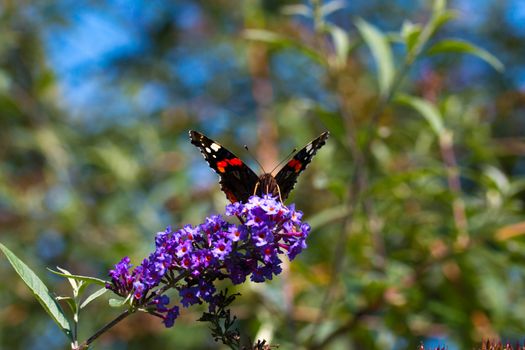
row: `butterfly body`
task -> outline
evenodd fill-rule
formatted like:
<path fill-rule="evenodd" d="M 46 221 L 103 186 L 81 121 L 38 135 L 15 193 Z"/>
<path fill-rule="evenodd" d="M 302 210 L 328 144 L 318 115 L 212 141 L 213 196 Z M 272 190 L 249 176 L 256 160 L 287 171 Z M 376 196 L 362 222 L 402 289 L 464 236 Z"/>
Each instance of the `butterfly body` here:
<path fill-rule="evenodd" d="M 307 166 L 319 148 L 324 145 L 329 133 L 325 132 L 308 144 L 298 152 L 294 156 L 291 160 L 287 162 L 275 176 L 269 173 L 264 173 L 259 176 L 252 170 L 238 157 L 221 145 L 202 134 L 196 131 L 189 131 L 191 143 L 198 147 L 211 168 L 219 175 L 220 179 L 221 188 L 231 202 L 246 202 L 251 195 L 259 195 L 270 194 L 280 198 L 284 201 L 292 190 L 299 175 Z"/>

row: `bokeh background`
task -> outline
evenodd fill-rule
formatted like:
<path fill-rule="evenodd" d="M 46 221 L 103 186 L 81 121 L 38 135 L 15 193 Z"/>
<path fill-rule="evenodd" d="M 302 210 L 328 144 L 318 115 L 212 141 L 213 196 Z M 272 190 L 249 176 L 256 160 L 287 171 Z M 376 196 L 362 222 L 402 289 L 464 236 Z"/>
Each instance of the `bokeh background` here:
<path fill-rule="evenodd" d="M 386 33 L 398 32 L 406 20 L 424 24 L 432 14 L 431 0 L 348 0 L 324 20 L 345 30 L 351 40 L 351 53 L 336 74 L 299 46 L 317 47 L 327 55 L 332 51 L 330 37 L 317 35 L 311 18 L 283 13 L 283 7 L 296 2 L 271 0 L 249 1 L 4 1 L 0 2 L 0 240 L 20 257 L 58 294 L 69 294 L 67 283 L 44 269 L 59 265 L 74 273 L 106 278 L 107 271 L 126 254 L 137 264 L 152 250 L 154 234 L 168 225 L 199 224 L 209 214 L 222 212 L 227 201 L 218 186 L 217 178 L 187 139 L 190 128 L 204 132 L 253 164 L 242 145 L 247 144 L 266 169 L 272 169 L 292 148 L 301 146 L 326 129 L 333 135 L 301 178 L 289 201 L 297 204 L 313 227 L 308 249 L 271 283 L 242 285 L 232 311 L 239 317 L 241 332 L 250 339 L 264 338 L 284 349 L 413 349 L 422 342 L 429 346 L 447 343 L 450 349 L 470 349 L 484 337 L 518 340 L 525 338 L 525 216 L 523 212 L 525 161 L 525 0 L 452 0 L 448 5 L 459 16 L 440 29 L 433 40 L 448 36 L 465 39 L 493 53 L 506 67 L 501 72 L 476 56 L 451 54 L 420 58 L 408 68 L 398 91 L 424 98 L 439 107 L 447 129 L 453 131 L 453 148 L 444 148 L 425 120 L 411 109 L 390 102 L 378 110 L 377 67 L 368 47 L 361 42 L 355 19 L 362 18 Z M 68 343 L 6 261 L 0 259 L 0 349 L 66 349 Z M 173 329 L 165 329 L 156 317 L 135 314 L 97 341 L 96 349 L 218 349 L 205 324 L 197 323 L 201 308 L 184 309 Z M 119 313 L 107 306 L 107 298 L 88 305 L 80 318 L 82 340 Z M 266 29 L 292 39 L 292 45 L 269 45 L 246 38 L 247 28 Z M 405 50 L 392 39 L 395 67 Z M 364 149 L 365 160 L 356 159 L 356 150 Z M 459 171 L 459 187 L 449 183 Z M 365 168 L 366 186 L 357 180 Z"/>

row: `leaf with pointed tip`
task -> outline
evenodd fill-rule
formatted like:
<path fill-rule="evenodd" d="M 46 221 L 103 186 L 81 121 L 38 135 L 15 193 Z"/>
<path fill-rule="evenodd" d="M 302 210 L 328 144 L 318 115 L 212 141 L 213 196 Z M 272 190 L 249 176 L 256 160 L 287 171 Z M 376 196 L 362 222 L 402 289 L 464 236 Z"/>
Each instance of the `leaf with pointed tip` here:
<path fill-rule="evenodd" d="M 446 0 L 434 0 L 433 9 L 433 13 L 435 14 L 439 14 L 445 11 L 447 4 Z"/>
<path fill-rule="evenodd" d="M 445 10 L 445 11 L 434 16 L 435 17 L 431 20 L 430 27 L 430 31 L 432 34 L 439 30 L 440 28 L 450 21 L 453 20 L 458 17 L 458 12 L 453 10 Z"/>
<path fill-rule="evenodd" d="M 392 50 L 386 37 L 379 29 L 360 18 L 356 22 L 356 26 L 365 42 L 370 49 L 378 70 L 378 75 L 379 89 L 382 96 L 387 96 L 389 93 L 393 82 L 394 74 L 394 64 Z"/>
<path fill-rule="evenodd" d="M 345 1 L 341 0 L 333 0 L 335 1 L 326 2 L 328 3 L 324 4 L 320 7 L 320 11 L 322 16 L 325 17 L 339 10 L 344 8 L 346 5 Z"/>
<path fill-rule="evenodd" d="M 72 340 L 71 328 L 69 322 L 60 306 L 55 299 L 50 293 L 48 289 L 39 277 L 23 262 L 11 251 L 0 242 L 0 248 L 14 269 L 33 293 L 36 298 L 46 311 L 65 334 Z"/>
<path fill-rule="evenodd" d="M 414 48 L 419 38 L 422 31 L 422 27 L 418 24 L 414 24 L 409 21 L 404 21 L 401 31 L 401 35 L 407 48 L 407 52 L 411 52 Z"/>
<path fill-rule="evenodd" d="M 434 132 L 439 136 L 443 133 L 444 127 L 442 118 L 441 114 L 435 105 L 423 99 L 413 96 L 401 94 L 396 97 L 395 102 L 406 105 L 411 107 L 421 114 L 429 124 Z"/>
<path fill-rule="evenodd" d="M 500 72 L 504 70 L 504 66 L 502 62 L 497 58 L 493 55 L 487 51 L 471 43 L 462 40 L 454 39 L 445 39 L 438 42 L 428 49 L 426 53 L 429 55 L 434 55 L 444 53 L 453 53 L 470 54 L 475 56 L 483 60 Z"/>
<path fill-rule="evenodd" d="M 326 65 L 327 63 L 324 57 L 319 53 L 315 50 L 302 44 L 301 43 L 290 38 L 285 37 L 277 33 L 271 31 L 258 29 L 246 29 L 243 33 L 244 39 L 260 42 L 262 42 L 277 48 L 285 47 L 288 48 L 294 48 L 298 50 L 306 56 L 310 57 L 312 59 L 321 64 Z"/>
<path fill-rule="evenodd" d="M 89 284 L 95 284 L 103 286 L 105 286 L 108 282 L 94 277 L 78 275 L 68 274 L 59 272 L 48 268 L 49 271 L 60 276 L 68 278 L 72 278 L 76 280 L 83 281 Z"/>
<path fill-rule="evenodd" d="M 74 291 L 75 296 L 76 295 L 79 287 L 75 279 L 69 278 L 68 277 L 68 281 L 72 287 Z M 65 269 L 62 268 L 58 266 L 57 265 L 57 269 L 64 274 L 66 274 L 70 275 L 70 272 Z"/>
<path fill-rule="evenodd" d="M 109 290 L 105 288 L 102 288 L 88 296 L 80 306 L 81 309 L 88 305 L 92 301 L 106 293 Z"/>
<path fill-rule="evenodd" d="M 295 4 L 291 5 L 287 5 L 282 8 L 281 13 L 292 16 L 295 15 L 300 15 L 309 18 L 311 18 L 313 14 L 309 6 L 302 4 Z"/>
<path fill-rule="evenodd" d="M 308 219 L 308 221 L 312 229 L 317 229 L 323 226 L 334 222 L 342 219 L 348 216 L 350 211 L 348 207 L 344 205 L 338 205 L 340 206 L 331 207 L 323 210 L 314 215 Z"/>
<path fill-rule="evenodd" d="M 127 299 L 122 299 L 110 298 L 108 304 L 109 302 L 109 306 L 114 307 L 116 308 L 121 307 L 126 303 Z"/>
<path fill-rule="evenodd" d="M 350 41 L 347 32 L 341 28 L 335 25 L 327 25 L 327 28 L 333 40 L 336 54 L 337 62 L 337 67 L 343 67 L 346 63 L 350 49 Z"/>
<path fill-rule="evenodd" d="M 336 139 L 338 139 L 341 143 L 346 144 L 345 126 L 343 120 L 339 114 L 335 112 L 328 111 L 317 105 L 312 106 L 312 110 Z"/>
<path fill-rule="evenodd" d="M 57 300 L 63 300 L 67 303 L 71 310 L 74 315 L 77 311 L 77 309 L 78 307 L 73 298 L 61 298 Z"/>

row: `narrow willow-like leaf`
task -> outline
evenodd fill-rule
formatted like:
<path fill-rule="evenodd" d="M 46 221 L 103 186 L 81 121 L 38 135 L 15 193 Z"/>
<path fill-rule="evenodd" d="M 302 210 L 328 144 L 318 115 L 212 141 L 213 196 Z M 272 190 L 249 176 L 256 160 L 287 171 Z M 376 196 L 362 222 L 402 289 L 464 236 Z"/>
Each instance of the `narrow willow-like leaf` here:
<path fill-rule="evenodd" d="M 405 43 L 407 52 L 411 52 L 414 48 L 417 42 L 422 31 L 422 27 L 418 24 L 414 24 L 409 21 L 404 21 L 401 31 L 401 35 Z"/>
<path fill-rule="evenodd" d="M 59 272 L 48 268 L 49 271 L 60 276 L 86 282 L 86 283 L 91 284 L 95 284 L 99 285 L 104 286 L 106 285 L 107 281 L 93 277 L 87 276 L 68 274 Z"/>
<path fill-rule="evenodd" d="M 308 221 L 313 230 L 323 226 L 328 224 L 342 219 L 347 216 L 349 212 L 349 207 L 342 205 L 337 206 L 325 209 L 315 215 L 310 217 Z"/>
<path fill-rule="evenodd" d="M 74 314 L 78 311 L 77 310 L 78 307 L 73 298 L 60 298 L 57 300 L 62 300 L 66 302 L 70 308 L 70 309 L 73 315 Z"/>
<path fill-rule="evenodd" d="M 345 126 L 343 120 L 339 114 L 332 112 L 326 110 L 319 107 L 320 106 L 316 106 L 312 108 L 312 109 L 315 114 L 322 122 L 336 139 L 338 139 L 341 143 L 346 144 Z"/>
<path fill-rule="evenodd" d="M 435 15 L 430 24 L 430 31 L 432 34 L 438 31 L 439 29 L 452 20 L 453 20 L 459 16 L 457 11 L 451 10 L 445 10 L 445 11 L 436 15 Z"/>
<path fill-rule="evenodd" d="M 81 309 L 88 305 L 92 301 L 106 293 L 109 290 L 105 288 L 102 288 L 90 295 L 84 300 L 80 306 Z"/>
<path fill-rule="evenodd" d="M 319 53 L 313 49 L 302 44 L 300 42 L 290 38 L 285 37 L 277 33 L 270 31 L 259 29 L 248 29 L 243 32 L 244 39 L 265 43 L 277 48 L 293 48 L 299 50 L 300 52 L 321 64 L 326 65 L 327 63 L 324 57 Z"/>
<path fill-rule="evenodd" d="M 386 96 L 390 91 L 394 76 L 394 64 L 392 51 L 386 36 L 378 29 L 362 19 L 356 19 L 356 25 L 363 39 L 371 51 L 372 55 L 377 66 L 378 72 L 379 89 L 382 96 Z"/>
<path fill-rule="evenodd" d="M 126 303 L 127 299 L 122 299 L 111 298 L 108 302 L 110 307 L 114 307 L 117 308 L 121 307 Z"/>
<path fill-rule="evenodd" d="M 67 277 L 68 281 L 72 287 L 75 295 L 77 295 L 79 286 L 76 280 L 72 278 L 68 278 Z M 70 275 L 70 272 L 65 269 L 62 268 L 57 266 L 57 268 L 61 273 L 65 274 Z"/>
<path fill-rule="evenodd" d="M 433 13 L 435 14 L 439 14 L 445 11 L 447 4 L 446 0 L 434 0 L 433 7 Z"/>
<path fill-rule="evenodd" d="M 510 185 L 509 180 L 503 171 L 502 171 L 496 167 L 492 166 L 486 166 L 483 170 L 483 174 L 494 183 L 499 191 L 504 194 L 508 192 Z"/>
<path fill-rule="evenodd" d="M 71 327 L 60 306 L 55 299 L 50 293 L 48 289 L 39 277 L 23 262 L 11 251 L 0 242 L 0 247 L 14 269 L 33 293 L 36 298 L 46 311 L 65 334 L 71 339 Z"/>
<path fill-rule="evenodd" d="M 525 221 L 522 221 L 517 223 L 505 226 L 496 231 L 495 238 L 498 240 L 502 240 L 502 241 L 525 235 Z"/>
<path fill-rule="evenodd" d="M 344 8 L 346 6 L 346 2 L 342 0 L 334 0 L 322 5 L 320 9 L 321 14 L 324 18 L 325 17 L 339 10 Z"/>
<path fill-rule="evenodd" d="M 347 32 L 341 28 L 335 25 L 328 25 L 327 28 L 333 40 L 337 59 L 337 67 L 343 67 L 346 63 L 350 48 L 350 41 Z"/>
<path fill-rule="evenodd" d="M 471 43 L 462 40 L 454 39 L 444 39 L 435 44 L 426 51 L 427 55 L 434 55 L 444 53 L 453 53 L 470 54 L 476 56 L 491 65 L 495 69 L 499 71 L 503 71 L 504 67 L 503 63 L 497 58 L 493 55 L 487 51 Z"/>
<path fill-rule="evenodd" d="M 443 133 L 444 127 L 442 118 L 441 114 L 437 108 L 430 102 L 420 98 L 413 96 L 401 94 L 396 97 L 395 102 L 409 106 L 416 110 L 427 121 L 434 132 L 439 136 Z"/>
<path fill-rule="evenodd" d="M 282 8 L 281 11 L 284 15 L 300 15 L 305 17 L 310 18 L 313 16 L 312 12 L 309 6 L 302 4 L 295 4 L 291 5 L 287 5 Z"/>

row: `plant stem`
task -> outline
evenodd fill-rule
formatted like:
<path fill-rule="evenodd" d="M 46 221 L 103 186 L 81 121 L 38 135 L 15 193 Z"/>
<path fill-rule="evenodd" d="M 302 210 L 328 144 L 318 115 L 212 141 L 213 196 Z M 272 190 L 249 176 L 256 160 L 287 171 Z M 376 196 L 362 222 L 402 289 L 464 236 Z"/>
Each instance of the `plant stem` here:
<path fill-rule="evenodd" d="M 446 169 L 448 186 L 454 197 L 452 204 L 453 215 L 454 221 L 458 234 L 456 238 L 456 244 L 459 249 L 463 249 L 468 245 L 470 238 L 469 238 L 467 218 L 466 217 L 465 204 L 461 196 L 461 185 L 459 175 L 459 171 L 453 147 L 453 135 L 451 131 L 446 130 L 439 136 L 439 144 L 444 164 Z"/>
<path fill-rule="evenodd" d="M 90 344 L 93 342 L 100 336 L 121 321 L 131 314 L 131 310 L 126 310 L 114 319 L 105 325 L 96 332 L 89 338 L 81 344 L 79 345 L 77 349 L 73 349 L 76 350 L 81 350 L 88 349 Z"/>

